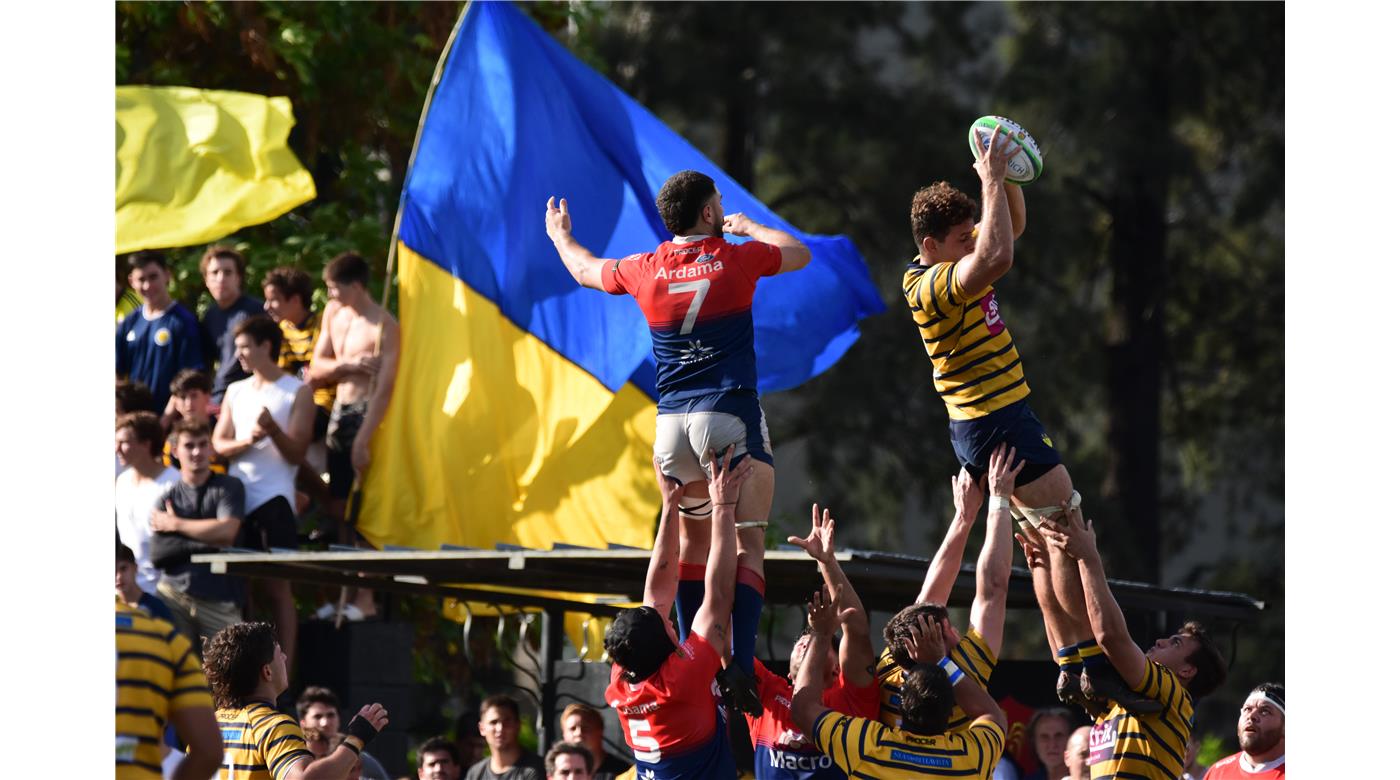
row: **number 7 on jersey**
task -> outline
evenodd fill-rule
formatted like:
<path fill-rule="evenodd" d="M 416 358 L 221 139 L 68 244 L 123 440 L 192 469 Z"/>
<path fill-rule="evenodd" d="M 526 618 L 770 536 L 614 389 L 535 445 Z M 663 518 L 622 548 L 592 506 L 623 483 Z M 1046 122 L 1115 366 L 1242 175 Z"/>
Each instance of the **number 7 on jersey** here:
<path fill-rule="evenodd" d="M 710 287 L 710 279 L 702 279 L 693 281 L 674 283 L 669 284 L 667 293 L 674 294 L 690 292 L 695 292 L 678 335 L 687 335 L 692 331 L 699 312 Z"/>

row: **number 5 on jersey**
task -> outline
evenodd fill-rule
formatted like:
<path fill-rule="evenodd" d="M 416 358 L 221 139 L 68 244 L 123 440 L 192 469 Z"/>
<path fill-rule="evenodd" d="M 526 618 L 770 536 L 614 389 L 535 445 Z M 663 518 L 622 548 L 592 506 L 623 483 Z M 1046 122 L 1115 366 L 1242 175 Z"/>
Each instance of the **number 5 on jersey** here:
<path fill-rule="evenodd" d="M 684 320 L 679 335 L 687 335 L 692 331 L 699 312 L 710 287 L 710 279 L 701 279 L 693 281 L 674 283 L 669 284 L 667 293 L 674 294 L 692 292 L 696 293 L 689 306 Z"/>
<path fill-rule="evenodd" d="M 657 763 L 661 757 L 658 740 L 649 734 L 651 727 L 645 719 L 628 719 L 627 722 L 630 735 L 629 741 L 633 748 L 637 760 L 648 763 Z M 689 282 L 685 285 L 694 286 L 695 282 Z M 703 291 L 696 297 L 703 298 Z M 699 308 L 692 304 L 692 310 Z M 708 287 L 708 280 L 704 283 Z"/>

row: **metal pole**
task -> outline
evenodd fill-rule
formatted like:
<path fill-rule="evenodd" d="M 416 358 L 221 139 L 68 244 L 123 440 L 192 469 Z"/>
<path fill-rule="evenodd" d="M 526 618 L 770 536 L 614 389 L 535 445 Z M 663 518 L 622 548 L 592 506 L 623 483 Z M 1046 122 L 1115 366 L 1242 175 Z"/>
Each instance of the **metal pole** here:
<path fill-rule="evenodd" d="M 557 691 L 556 666 L 562 660 L 564 612 L 556 607 L 544 610 L 541 635 L 540 670 L 540 707 L 537 718 L 537 732 L 540 736 L 539 751 L 543 756 L 559 737 L 556 720 L 554 716 Z"/>

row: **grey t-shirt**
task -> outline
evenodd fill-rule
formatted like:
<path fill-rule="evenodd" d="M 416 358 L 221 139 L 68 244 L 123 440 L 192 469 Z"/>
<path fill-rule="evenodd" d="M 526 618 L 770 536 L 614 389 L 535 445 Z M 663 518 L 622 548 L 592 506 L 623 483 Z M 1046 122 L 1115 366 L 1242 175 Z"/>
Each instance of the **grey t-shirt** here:
<path fill-rule="evenodd" d="M 205 312 L 201 324 L 205 358 L 212 364 L 218 360 L 218 367 L 213 379 L 211 398 L 215 404 L 220 403 L 229 384 L 247 378 L 248 374 L 242 369 L 237 359 L 234 341 L 234 330 L 244 320 L 251 316 L 265 315 L 262 303 L 244 293 L 227 309 L 222 309 L 216 304 L 211 304 Z"/>
<path fill-rule="evenodd" d="M 522 752 L 521 756 L 514 765 L 501 775 L 491 771 L 489 757 L 483 759 L 468 769 L 464 780 L 545 780 L 546 775 L 543 760 L 540 756 L 534 754 Z"/>
<path fill-rule="evenodd" d="M 218 549 L 173 531 L 152 533 L 151 554 L 153 562 L 161 571 L 161 579 L 176 589 L 200 600 L 242 603 L 244 593 L 241 583 L 233 577 L 213 574 L 208 564 L 192 564 L 189 560 L 190 555 Z M 177 517 L 195 519 L 231 517 L 243 518 L 245 496 L 243 484 L 235 477 L 214 473 L 201 485 L 195 486 L 182 481 L 174 482 L 153 508 L 163 508 L 166 500 L 170 501 L 174 513 Z"/>

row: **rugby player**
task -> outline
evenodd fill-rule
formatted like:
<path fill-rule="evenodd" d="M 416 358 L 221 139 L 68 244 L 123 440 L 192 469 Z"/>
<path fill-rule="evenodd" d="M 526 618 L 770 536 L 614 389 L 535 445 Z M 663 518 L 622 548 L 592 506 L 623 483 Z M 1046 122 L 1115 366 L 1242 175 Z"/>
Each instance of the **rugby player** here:
<path fill-rule="evenodd" d="M 733 606 L 733 659 L 719 679 L 726 703 L 755 717 L 761 713 L 753 673 L 753 651 L 764 600 L 763 539 L 772 500 L 774 481 L 772 451 L 758 393 L 751 307 L 758 278 L 799 270 L 810 262 L 810 250 L 791 234 L 758 224 L 741 213 L 725 215 L 721 195 L 710 177 L 695 171 L 682 171 L 668 178 L 655 199 L 662 222 L 675 235 L 652 251 L 615 259 L 598 258 L 574 239 L 567 199 L 548 199 L 545 227 L 566 267 L 580 285 L 615 295 L 630 294 L 636 299 L 649 325 L 657 369 L 658 410 L 655 449 L 666 475 L 687 485 L 682 507 L 681 554 L 683 569 L 677 595 L 679 638 L 684 641 L 704 593 L 709 515 L 705 484 L 709 455 L 734 444 L 736 455 L 751 455 L 753 474 L 736 508 L 740 573 Z M 724 241 L 724 233 L 754 239 L 741 245 Z"/>
<path fill-rule="evenodd" d="M 916 603 L 900 611 L 884 626 L 885 647 L 875 668 L 880 682 L 881 704 L 879 718 L 886 726 L 900 726 L 901 695 L 905 674 L 920 663 L 938 662 L 942 655 L 913 657 L 906 649 L 921 624 L 942 625 L 950 637 L 950 656 L 958 668 L 985 691 L 1002 646 L 1012 556 L 1010 496 L 1025 461 L 1015 464 L 1017 449 L 1000 444 L 992 451 L 986 480 L 992 496 L 989 505 L 987 528 L 976 571 L 976 589 L 970 612 L 970 626 L 962 637 L 948 624 L 946 603 L 959 571 L 966 541 L 982 504 L 982 489 L 965 468 L 952 481 L 956 513 L 948 531 L 927 572 Z M 947 721 L 950 729 L 962 728 L 971 720 L 956 706 Z"/>
<path fill-rule="evenodd" d="M 792 703 L 792 718 L 824 754 L 832 758 L 837 770 L 855 778 L 967 777 L 990 778 L 1002 754 L 1005 741 L 1006 717 L 989 694 L 947 658 L 938 665 L 919 665 L 905 674 L 900 698 L 902 727 L 890 727 L 871 719 L 842 714 L 823 706 L 820 695 L 827 673 L 827 654 L 809 651 L 803 660 Z M 848 608 L 837 612 L 841 587 L 832 599 L 822 589 L 809 605 L 809 619 L 815 648 L 830 643 L 838 620 L 849 620 L 856 610 Z M 906 651 L 912 653 L 914 642 L 932 642 L 941 654 L 948 639 L 935 627 L 926 624 L 915 631 Z M 972 721 L 964 730 L 948 731 L 948 719 L 955 702 Z"/>
<path fill-rule="evenodd" d="M 388 723 L 388 712 L 378 703 L 367 705 L 346 725 L 346 739 L 327 756 L 316 760 L 308 747 L 302 730 L 294 718 L 277 710 L 273 702 L 288 686 L 286 657 L 276 640 L 275 628 L 271 624 L 241 622 L 223 628 L 207 643 L 204 666 L 216 707 L 219 726 L 223 736 L 224 757 L 218 780 L 342 780 L 358 762 L 360 752 Z"/>
<path fill-rule="evenodd" d="M 1237 726 L 1237 734 L 1241 750 L 1216 762 L 1207 771 L 1201 780 L 1283 780 L 1285 773 L 1284 692 L 1282 684 L 1263 683 L 1252 690 L 1242 706 Z"/>
<path fill-rule="evenodd" d="M 793 645 L 787 677 L 772 674 L 759 660 L 754 663 L 764 713 L 759 717 L 746 716 L 755 753 L 755 773 L 758 780 L 838 780 L 845 777 L 795 724 L 790 713 L 794 679 L 807 652 L 825 653 L 829 656 L 821 699 L 823 705 L 847 715 L 876 719 L 879 709 L 879 687 L 874 675 L 874 656 L 867 613 L 835 556 L 835 523 L 829 512 L 812 505 L 812 528 L 807 538 L 788 537 L 789 542 L 801 547 L 816 561 L 828 590 L 843 593 L 840 608 L 851 611 L 844 622 L 839 646 L 814 644 L 810 630 L 805 630 Z"/>
<path fill-rule="evenodd" d="M 1003 317 L 993 285 L 1013 267 L 1013 242 L 1025 227 L 1025 202 L 1019 187 L 1004 181 L 1008 162 L 1018 150 L 1011 135 L 1000 135 L 999 125 L 993 142 L 979 152 L 974 167 L 981 181 L 983 220 L 974 224 L 978 204 L 944 180 L 915 192 L 911 208 L 912 233 L 919 250 L 903 277 L 903 291 L 932 365 L 934 388 L 947 406 L 953 450 L 962 466 L 976 478 L 986 471 L 992 450 L 1003 442 L 1015 446 L 1027 464 L 1017 477 L 1014 495 L 1015 513 L 1029 523 L 1060 522 L 1061 504 L 1080 501 L 1056 448 L 1026 400 L 1030 392 L 1019 355 Z M 1044 614 L 1062 672 L 1056 691 L 1064 702 L 1083 704 L 1086 697 L 1113 696 L 1128 707 L 1152 709 L 1155 703 L 1134 697 L 1103 663 L 1084 665 L 1082 658 L 1099 655 L 1084 613 L 1084 600 L 1075 566 L 1056 551 L 1050 561 L 1053 586 L 1059 608 Z"/>
<path fill-rule="evenodd" d="M 1221 685 L 1227 673 L 1223 656 L 1200 624 L 1189 620 L 1172 636 L 1159 639 L 1144 653 L 1133 641 L 1121 611 L 1108 586 L 1091 521 L 1086 523 L 1079 508 L 1064 504 L 1066 523 L 1041 527 L 1045 542 L 1077 563 L 1090 624 L 1099 647 L 1118 675 L 1132 684 L 1132 692 L 1161 704 L 1156 712 L 1133 712 L 1110 698 L 1108 711 L 1097 715 L 1090 737 L 1090 768 L 1092 778 L 1141 777 L 1150 780 L 1177 780 L 1183 769 L 1196 703 Z M 1032 534 L 1018 536 L 1031 569 L 1046 567 L 1046 553 Z"/>
<path fill-rule="evenodd" d="M 647 573 L 642 606 L 620 611 L 604 637 L 604 647 L 614 664 L 605 697 L 620 718 L 624 737 L 635 756 L 637 776 L 655 780 L 704 780 L 737 776 L 725 716 L 714 687 L 726 641 L 737 567 L 734 510 L 742 486 L 753 470 L 748 457 L 734 463 L 731 448 L 714 467 L 708 490 L 714 509 L 706 577 L 706 592 L 686 641 L 680 642 L 669 617 L 679 578 L 679 509 L 683 486 L 663 473 L 659 458 L 653 466 L 663 498 L 662 514 Z"/>

